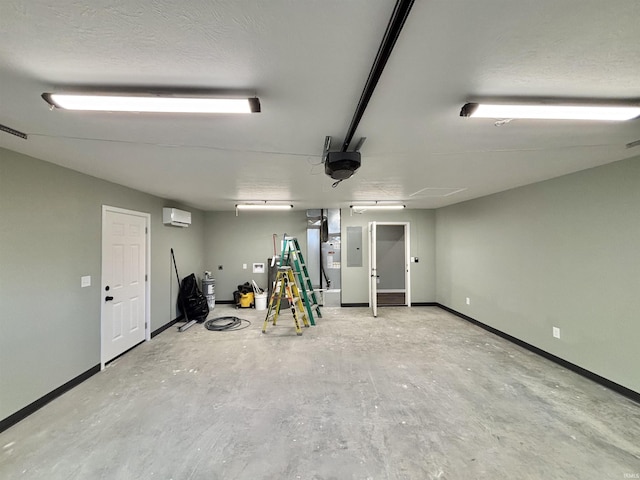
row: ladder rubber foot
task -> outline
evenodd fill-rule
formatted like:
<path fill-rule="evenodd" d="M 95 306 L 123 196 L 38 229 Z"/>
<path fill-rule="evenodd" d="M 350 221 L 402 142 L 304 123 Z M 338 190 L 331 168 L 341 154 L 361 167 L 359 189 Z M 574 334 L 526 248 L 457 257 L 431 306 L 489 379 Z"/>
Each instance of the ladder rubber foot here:
<path fill-rule="evenodd" d="M 297 333 L 297 336 L 302 336 L 302 335 L 301 331 L 300 333 Z"/>

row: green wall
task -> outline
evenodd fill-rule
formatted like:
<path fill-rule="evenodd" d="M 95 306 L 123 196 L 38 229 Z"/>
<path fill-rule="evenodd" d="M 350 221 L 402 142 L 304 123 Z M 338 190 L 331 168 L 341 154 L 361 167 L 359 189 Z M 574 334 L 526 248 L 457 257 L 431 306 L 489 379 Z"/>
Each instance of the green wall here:
<path fill-rule="evenodd" d="M 263 289 L 267 290 L 267 259 L 273 257 L 273 234 L 277 234 L 276 250 L 280 256 L 281 241 L 284 233 L 298 238 L 303 254 L 307 259 L 307 246 L 306 231 L 307 225 L 306 210 L 295 210 L 286 212 L 273 211 L 269 212 L 242 211 L 236 216 L 235 212 L 210 211 L 205 214 L 205 270 L 210 270 L 216 280 L 215 291 L 216 301 L 232 301 L 237 286 L 253 279 Z M 252 263 L 265 263 L 265 273 L 252 273 Z M 247 270 L 243 269 L 243 264 L 247 264 Z M 223 270 L 218 269 L 219 264 L 223 266 Z"/>
<path fill-rule="evenodd" d="M 342 248 L 342 303 L 369 303 L 369 255 L 368 224 L 373 221 L 384 222 L 410 222 L 410 256 L 419 258 L 419 262 L 411 264 L 410 278 L 411 282 L 411 303 L 426 302 L 434 302 L 436 294 L 435 257 L 435 211 L 406 209 L 402 211 L 365 211 L 364 213 L 351 215 L 349 209 L 341 209 Z M 362 230 L 363 249 L 362 254 L 362 267 L 347 267 L 347 230 L 348 226 L 360 226 Z"/>
<path fill-rule="evenodd" d="M 253 263 L 264 262 L 273 255 L 273 234 L 278 234 L 277 247 L 278 252 L 283 232 L 295 236 L 299 239 L 303 251 L 306 256 L 306 212 L 296 210 L 289 212 L 239 212 L 237 217 L 234 212 L 219 212 L 213 211 L 205 213 L 205 269 L 211 270 L 216 280 L 216 301 L 230 301 L 238 285 L 254 278 L 263 289 L 267 287 L 267 274 L 253 274 L 251 268 Z M 411 256 L 419 256 L 420 262 L 411 264 L 412 302 L 435 302 L 435 212 L 430 210 L 407 210 L 400 212 L 381 212 L 350 215 L 349 209 L 341 209 L 342 269 L 342 303 L 368 303 L 368 260 L 367 227 L 369 221 L 411 222 Z M 347 267 L 346 256 L 347 245 L 346 226 L 363 226 L 363 267 Z M 218 265 L 223 265 L 223 270 L 218 270 Z M 246 262 L 247 270 L 241 268 Z"/>
<path fill-rule="evenodd" d="M 411 264 L 412 302 L 438 302 L 631 389 L 640 392 L 637 340 L 640 336 L 640 278 L 638 266 L 640 262 L 640 157 L 630 159 L 441 209 L 350 214 L 349 209 L 342 209 L 342 303 L 367 303 L 369 282 L 367 226 L 370 221 L 411 223 L 411 254 L 421 260 Z M 254 279 L 265 289 L 268 274 L 252 274 L 251 265 L 273 256 L 273 233 L 297 236 L 306 254 L 306 212 L 201 212 L 190 208 L 194 223 L 186 230 L 161 224 L 162 207 L 181 205 L 0 148 L 0 419 L 5 418 L 100 363 L 100 324 L 101 226 L 102 204 L 151 213 L 151 331 L 174 320 L 177 288 L 169 251 L 173 246 L 181 276 L 211 270 L 216 280 L 216 300 L 230 300 L 238 284 Z M 346 227 L 359 225 L 363 230 L 363 267 L 347 267 Z M 80 288 L 80 276 L 92 275 L 92 287 Z M 561 339 L 552 338 L 552 326 L 561 328 Z"/>
<path fill-rule="evenodd" d="M 640 157 L 630 159 L 437 210 L 436 215 L 437 298 L 438 302 L 635 391 L 640 392 L 640 357 L 637 350 L 640 330 Z M 561 339 L 552 338 L 553 326 L 560 328 Z"/>
<path fill-rule="evenodd" d="M 192 209 L 193 224 L 188 229 L 162 226 L 162 206 L 180 206 L 168 201 L 7 150 L 0 149 L 0 419 L 5 418 L 100 363 L 101 252 L 102 204 L 151 214 L 151 331 L 155 330 L 175 318 L 177 283 L 170 261 L 170 247 L 175 249 L 181 276 L 203 271 L 204 214 Z M 80 277 L 91 275 L 92 286 L 80 289 Z"/>

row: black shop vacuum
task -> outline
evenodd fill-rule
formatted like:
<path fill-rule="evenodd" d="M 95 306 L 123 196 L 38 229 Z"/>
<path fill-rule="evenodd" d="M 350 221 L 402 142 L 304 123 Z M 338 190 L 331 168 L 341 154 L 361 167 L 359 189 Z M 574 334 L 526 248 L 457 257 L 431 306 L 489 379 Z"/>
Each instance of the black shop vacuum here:
<path fill-rule="evenodd" d="M 185 323 L 177 329 L 182 332 L 196 323 L 201 323 L 205 321 L 209 313 L 209 307 L 205 296 L 199 288 L 197 284 L 197 280 L 194 273 L 189 275 L 180 282 L 180 280 L 173 250 L 171 248 L 171 254 L 179 286 L 178 301 L 179 308 L 185 318 Z"/>

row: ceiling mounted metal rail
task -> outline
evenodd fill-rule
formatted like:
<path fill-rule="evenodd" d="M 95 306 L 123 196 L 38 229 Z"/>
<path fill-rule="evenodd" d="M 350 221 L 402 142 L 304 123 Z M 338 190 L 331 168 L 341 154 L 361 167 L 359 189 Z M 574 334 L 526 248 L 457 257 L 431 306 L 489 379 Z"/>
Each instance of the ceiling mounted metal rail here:
<path fill-rule="evenodd" d="M 342 151 L 346 152 L 351 142 L 381 75 L 384 69 L 411 9 L 415 0 L 397 0 L 391 17 L 367 80 L 352 120 L 344 140 Z"/>

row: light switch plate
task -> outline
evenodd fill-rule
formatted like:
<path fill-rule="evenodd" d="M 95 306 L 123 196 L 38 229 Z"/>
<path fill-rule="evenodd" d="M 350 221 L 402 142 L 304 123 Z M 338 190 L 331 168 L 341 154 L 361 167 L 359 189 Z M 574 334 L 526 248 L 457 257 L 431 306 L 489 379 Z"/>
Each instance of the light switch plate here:
<path fill-rule="evenodd" d="M 81 279 L 81 288 L 87 287 L 91 286 L 91 276 L 82 276 Z"/>

